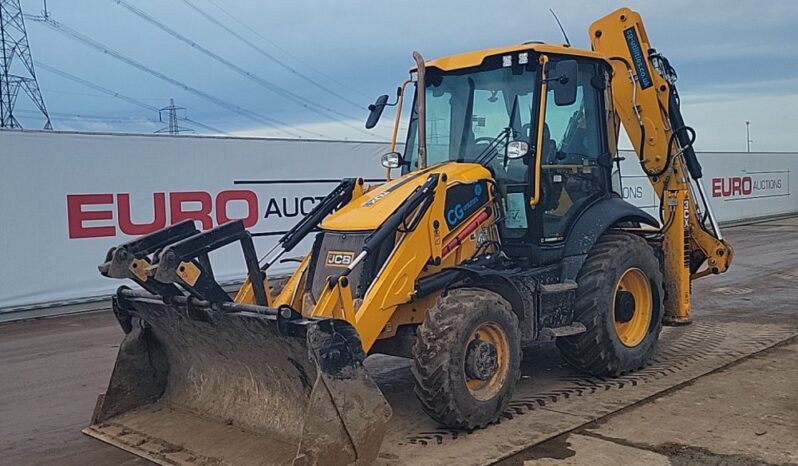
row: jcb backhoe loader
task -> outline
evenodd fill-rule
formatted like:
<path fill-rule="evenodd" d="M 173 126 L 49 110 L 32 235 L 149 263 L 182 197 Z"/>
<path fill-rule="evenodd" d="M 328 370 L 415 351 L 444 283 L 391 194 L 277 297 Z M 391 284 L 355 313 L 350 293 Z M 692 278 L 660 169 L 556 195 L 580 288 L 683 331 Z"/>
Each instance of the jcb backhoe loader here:
<path fill-rule="evenodd" d="M 399 90 L 393 144 L 395 148 L 404 95 L 415 95 L 404 150 L 384 155 L 389 181 L 368 187 L 361 178 L 345 179 L 259 261 L 250 235 L 239 220 L 201 233 L 190 220 L 111 249 L 100 269 L 104 276 L 131 279 L 144 290 L 121 287 L 113 299 L 113 309 L 125 334 L 107 392 L 100 397 L 87 434 L 162 464 L 367 464 L 375 458 L 392 411 L 362 364 L 368 354 L 381 352 L 412 358 L 416 395 L 424 411 L 444 426 L 466 429 L 481 428 L 497 420 L 512 396 L 525 344 L 554 338 L 565 360 L 577 368 L 595 375 L 616 376 L 643 367 L 653 356 L 662 325 L 690 322 L 690 280 L 728 270 L 733 250 L 722 238 L 701 185 L 701 167 L 692 148 L 695 132 L 682 121 L 673 68 L 650 44 L 638 13 L 620 8 L 590 27 L 592 51 L 532 42 L 424 61 L 418 53 L 410 77 Z M 660 199 L 659 220 L 622 200 L 612 174 L 620 163 L 616 145 L 622 122 L 642 165 Z M 233 299 L 214 279 L 208 252 L 239 242 L 248 269 L 247 279 Z M 268 268 L 310 234 L 314 245 L 279 291 L 272 291 L 266 276 Z M 372 107 L 366 127 L 374 127 L 389 99 L 382 95 Z"/>

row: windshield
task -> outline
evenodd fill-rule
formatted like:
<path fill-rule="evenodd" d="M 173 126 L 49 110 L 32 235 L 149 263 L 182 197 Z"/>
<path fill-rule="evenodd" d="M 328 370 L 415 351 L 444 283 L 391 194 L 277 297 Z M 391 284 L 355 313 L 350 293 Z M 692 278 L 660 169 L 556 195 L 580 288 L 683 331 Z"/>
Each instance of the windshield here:
<path fill-rule="evenodd" d="M 495 169 L 501 167 L 504 172 L 514 167 L 520 178 L 526 170 L 521 160 L 505 161 L 503 156 L 505 143 L 510 140 L 529 140 L 532 117 L 533 91 L 535 84 L 535 67 L 531 62 L 518 66 L 515 54 L 512 66 L 502 67 L 501 57 L 489 57 L 481 67 L 451 72 L 444 72 L 436 68 L 427 69 L 426 84 L 427 165 L 447 161 L 473 161 L 493 156 L 491 167 Z M 418 170 L 417 115 L 414 109 L 409 128 L 405 157 L 410 163 L 410 170 Z"/>

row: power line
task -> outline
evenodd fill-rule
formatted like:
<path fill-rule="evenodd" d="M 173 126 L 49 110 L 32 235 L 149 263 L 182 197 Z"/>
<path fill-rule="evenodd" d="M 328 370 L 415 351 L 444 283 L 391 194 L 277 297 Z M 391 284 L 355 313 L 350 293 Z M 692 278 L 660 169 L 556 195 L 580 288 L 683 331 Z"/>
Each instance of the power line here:
<path fill-rule="evenodd" d="M 220 55 L 213 52 L 178 32 L 144 12 L 122 0 L 112 0 L 116 3 L 180 41 L 186 44 L 265 88 L 299 105 L 308 110 L 335 121 L 340 124 L 374 137 L 374 133 L 369 132 L 361 128 L 331 117 L 328 112 L 349 120 L 357 120 L 357 118 L 319 104 L 273 83 L 233 63 Z"/>
<path fill-rule="evenodd" d="M 357 119 L 352 116 L 321 105 L 271 82 L 233 63 L 222 56 L 211 51 L 203 46 L 183 35 L 139 9 L 121 0 L 113 0 L 118 4 L 175 38 L 215 60 L 251 80 L 277 94 L 301 106 L 322 116 L 330 118 L 330 116 L 324 113 L 326 111 L 348 119 Z"/>
<path fill-rule="evenodd" d="M 69 80 L 98 91 L 105 94 L 153 112 L 158 112 L 159 108 L 148 104 L 136 99 L 114 91 L 86 80 L 37 60 L 36 65 L 40 68 Z M 196 126 L 201 127 L 210 131 L 225 135 L 229 135 L 228 133 L 213 127 L 188 118 L 185 120 Z"/>
<path fill-rule="evenodd" d="M 279 126 L 289 126 L 288 124 L 275 119 L 241 107 L 216 97 L 179 81 L 138 62 L 95 40 L 90 38 L 67 26 L 51 19 L 39 20 L 39 22 L 64 35 L 80 42 L 131 66 L 211 102 L 230 111 L 278 130 L 295 137 L 301 138 L 301 135 Z M 325 138 L 329 138 L 324 135 L 297 128 L 297 130 Z"/>
<path fill-rule="evenodd" d="M 37 60 L 37 66 L 50 72 L 82 85 L 96 90 L 111 96 L 125 101 L 132 104 L 152 111 L 157 112 L 158 108 L 124 95 L 108 89 L 83 79 Z"/>
<path fill-rule="evenodd" d="M 142 122 L 157 123 L 159 120 L 143 117 L 117 117 L 102 115 L 95 115 L 75 113 L 55 112 L 50 112 L 51 117 L 57 120 L 63 119 L 74 120 L 90 120 L 112 122 Z M 16 112 L 25 115 L 35 115 L 39 112 L 25 109 L 21 109 Z"/>
<path fill-rule="evenodd" d="M 213 16 L 192 3 L 188 0 L 181 0 L 186 5 L 205 18 L 241 41 L 271 61 L 277 64 L 291 73 L 331 95 L 362 110 L 367 110 L 362 104 L 358 103 L 323 85 L 303 73 L 300 72 L 247 39 L 231 28 L 227 26 Z"/>
<path fill-rule="evenodd" d="M 294 54 L 282 47 L 278 44 L 263 35 L 258 31 L 241 20 L 232 14 L 213 0 L 206 0 L 211 4 L 235 22 L 242 26 L 258 37 L 278 50 L 289 56 L 295 61 L 300 64 L 351 92 L 355 93 L 367 99 L 371 98 L 360 91 L 349 86 L 343 83 L 332 76 L 322 71 L 310 64 L 302 60 Z"/>
<path fill-rule="evenodd" d="M 122 0 L 111 0 L 180 41 L 186 44 L 231 69 L 277 94 L 323 116 L 327 117 L 329 116 L 321 112 L 322 109 L 336 114 L 345 118 L 354 119 L 354 117 L 320 105 L 256 75 L 253 73 L 233 63 L 222 56 L 212 51 L 183 35 L 141 10 L 133 6 Z"/>
<path fill-rule="evenodd" d="M 72 95 L 79 96 L 94 97 L 107 98 L 110 96 L 107 96 L 95 93 L 84 92 L 70 91 L 58 89 L 48 87 L 46 88 L 41 88 L 42 94 L 51 94 Z"/>

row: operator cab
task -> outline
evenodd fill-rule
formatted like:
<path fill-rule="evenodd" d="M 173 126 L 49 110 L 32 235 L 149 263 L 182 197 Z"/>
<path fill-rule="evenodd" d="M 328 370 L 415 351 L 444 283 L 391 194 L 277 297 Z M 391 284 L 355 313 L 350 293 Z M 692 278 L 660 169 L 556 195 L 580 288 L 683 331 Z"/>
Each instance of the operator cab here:
<path fill-rule="evenodd" d="M 548 64 L 541 65 L 541 54 L 532 49 L 520 49 L 487 56 L 474 66 L 447 68 L 446 64 L 456 64 L 455 57 L 431 61 L 425 66 L 427 165 L 450 161 L 482 163 L 494 174 L 503 209 L 503 218 L 499 223 L 505 252 L 514 256 L 527 257 L 535 264 L 559 260 L 567 233 L 577 218 L 592 204 L 611 195 L 610 173 L 612 158 L 608 136 L 615 137 L 614 122 L 607 114 L 609 67 L 604 60 L 571 54 L 547 54 Z M 414 103 L 402 163 L 402 174 L 419 169 L 418 144 L 418 114 Z M 514 157 L 506 152 L 508 144 L 514 141 L 525 143 L 529 150 L 519 157 L 516 144 Z M 570 80 L 575 82 L 565 99 L 557 95 L 559 85 Z M 541 99 L 544 65 L 546 76 L 546 99 Z M 538 125 L 541 106 L 544 106 L 542 126 Z M 538 172 L 540 186 L 535 200 L 535 188 Z M 539 169 L 535 160 L 539 153 Z"/>

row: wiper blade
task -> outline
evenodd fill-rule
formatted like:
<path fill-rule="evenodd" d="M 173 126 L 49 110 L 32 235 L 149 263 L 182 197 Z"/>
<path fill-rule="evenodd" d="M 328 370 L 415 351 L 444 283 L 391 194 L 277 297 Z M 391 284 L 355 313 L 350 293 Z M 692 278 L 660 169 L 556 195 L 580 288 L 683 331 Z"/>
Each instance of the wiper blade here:
<path fill-rule="evenodd" d="M 512 129 L 510 127 L 506 127 L 496 136 L 491 140 L 486 148 L 475 158 L 475 162 L 484 165 L 490 163 L 497 153 L 492 150 L 497 147 L 502 138 L 506 137 Z"/>
<path fill-rule="evenodd" d="M 513 126 L 516 118 L 518 103 L 518 96 L 516 95 L 513 100 L 513 104 L 510 113 L 510 119 L 507 127 L 502 130 L 497 136 L 493 138 L 485 149 L 476 157 L 475 161 L 483 165 L 490 163 L 497 154 L 497 152 L 491 153 L 491 151 L 503 137 L 508 137 L 514 131 Z M 483 157 L 487 157 L 487 159 L 483 161 Z"/>

